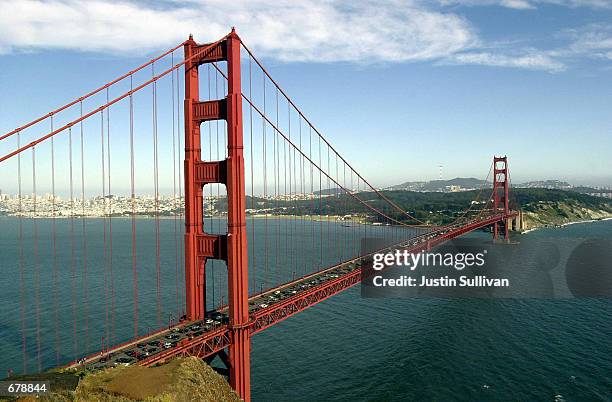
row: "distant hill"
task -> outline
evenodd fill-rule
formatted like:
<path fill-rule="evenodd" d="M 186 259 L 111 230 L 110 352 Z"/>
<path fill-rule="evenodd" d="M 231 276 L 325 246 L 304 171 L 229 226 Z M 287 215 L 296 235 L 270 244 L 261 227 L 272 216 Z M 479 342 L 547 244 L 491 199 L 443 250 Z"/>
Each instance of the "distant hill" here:
<path fill-rule="evenodd" d="M 474 178 L 455 178 L 448 180 L 436 180 L 425 182 L 421 181 L 411 182 L 407 182 L 386 188 L 388 190 L 399 190 L 425 192 L 442 192 L 455 191 L 479 189 L 484 185 L 487 187 L 491 187 L 492 183 L 482 180 Z"/>
<path fill-rule="evenodd" d="M 486 182 L 482 180 L 474 178 L 457 178 L 446 180 L 416 181 L 403 183 L 385 188 L 385 190 L 398 191 L 433 192 L 455 192 L 479 189 L 482 187 L 489 188 L 493 185 L 491 181 Z M 541 180 L 539 181 L 531 181 L 520 183 L 511 183 L 513 188 L 537 189 L 566 190 L 586 194 L 605 196 L 612 193 L 612 189 L 596 188 L 585 186 L 574 186 L 567 182 L 558 180 Z M 335 189 L 323 190 L 332 194 Z"/>
<path fill-rule="evenodd" d="M 543 181 L 532 181 L 518 184 L 518 185 L 513 186 L 517 188 L 535 188 L 557 190 L 564 190 L 601 197 L 612 198 L 612 189 L 601 187 L 597 188 L 586 186 L 574 186 L 564 181 L 554 180 L 545 180 Z"/>
<path fill-rule="evenodd" d="M 533 222 L 529 226 L 566 223 L 572 220 L 597 219 L 612 215 L 612 200 L 566 190 L 533 188 L 515 188 L 510 195 L 510 208 L 518 208 L 531 214 Z M 355 194 L 363 203 L 358 203 L 351 196 L 325 197 L 316 203 L 311 200 L 261 200 L 256 207 L 273 215 L 315 216 L 320 215 L 333 217 L 351 215 L 360 220 L 367 221 L 381 221 L 380 216 L 364 205 L 367 204 L 396 220 L 414 223 L 406 215 L 393 208 L 384 200 L 373 192 L 362 192 Z M 481 208 L 490 191 L 481 192 L 477 190 L 449 192 L 422 192 L 402 190 L 382 190 L 383 195 L 390 199 L 402 210 L 406 211 L 421 221 L 436 224 L 450 223 L 472 205 L 472 201 L 479 197 L 480 205 L 474 206 L 474 210 Z"/>

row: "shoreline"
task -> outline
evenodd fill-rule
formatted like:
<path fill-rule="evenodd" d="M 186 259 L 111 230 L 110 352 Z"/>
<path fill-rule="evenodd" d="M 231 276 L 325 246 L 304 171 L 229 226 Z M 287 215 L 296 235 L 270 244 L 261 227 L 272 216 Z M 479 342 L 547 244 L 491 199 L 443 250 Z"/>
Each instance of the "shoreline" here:
<path fill-rule="evenodd" d="M 377 225 L 373 222 L 366 222 L 356 219 L 338 219 L 342 216 L 332 215 L 325 216 L 313 215 L 279 215 L 255 214 L 246 216 L 246 220 L 257 219 L 300 219 L 304 218 L 314 222 L 330 222 L 360 225 L 384 226 L 386 225 Z M 0 219 L 5 218 L 46 219 L 89 219 L 93 220 L 98 219 L 132 219 L 132 216 L 90 216 L 86 215 L 64 216 L 36 216 L 0 215 Z M 612 216 L 603 218 L 575 221 L 567 222 L 559 225 L 543 226 L 536 227 L 520 232 L 521 236 L 532 232 L 543 229 L 556 229 L 566 227 L 572 225 L 592 223 L 612 220 Z M 183 219 L 183 215 L 161 215 L 157 217 L 154 215 L 144 215 L 135 215 L 135 219 L 153 219 L 168 220 Z M 205 216 L 204 219 L 223 219 L 227 217 L 226 215 L 220 215 L 216 216 Z"/>
<path fill-rule="evenodd" d="M 521 236 L 537 230 L 546 229 L 555 229 L 562 228 L 567 226 L 581 224 L 599 222 L 612 220 L 612 217 L 607 217 L 605 218 L 595 219 L 576 221 L 569 222 L 558 225 L 550 226 L 544 226 L 532 228 L 521 232 Z"/>
<path fill-rule="evenodd" d="M 373 225 L 373 222 L 366 222 L 356 219 L 338 219 L 343 216 L 335 215 L 275 215 L 258 214 L 254 215 L 246 215 L 246 220 L 257 219 L 300 219 L 302 218 L 318 222 L 326 222 L 351 223 L 363 225 Z M 56 219 L 60 220 L 67 219 L 117 219 L 132 219 L 131 215 L 108 216 L 100 215 L 78 215 L 68 216 L 64 215 L 58 216 L 39 216 L 17 215 L 0 215 L 0 218 L 8 218 L 43 219 Z M 134 219 L 156 219 L 165 220 L 184 219 L 184 215 L 162 215 L 158 216 L 147 214 L 135 214 Z M 204 221 L 211 219 L 227 219 L 227 215 L 216 215 L 214 216 L 203 216 Z"/>

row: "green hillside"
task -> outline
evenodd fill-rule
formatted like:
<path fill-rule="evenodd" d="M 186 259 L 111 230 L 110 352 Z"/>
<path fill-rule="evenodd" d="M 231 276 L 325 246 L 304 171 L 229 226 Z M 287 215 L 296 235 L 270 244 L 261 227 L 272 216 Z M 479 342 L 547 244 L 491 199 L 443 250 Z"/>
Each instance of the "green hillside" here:
<path fill-rule="evenodd" d="M 566 219 L 595 219 L 612 215 L 612 200 L 564 190 L 534 188 L 520 189 L 512 189 L 510 200 L 511 208 L 520 209 L 536 218 L 536 215 L 542 215 L 538 218 L 541 224 L 555 224 Z M 480 194 L 479 200 L 484 201 L 490 194 L 490 190 L 486 188 L 483 192 L 471 191 L 449 193 L 433 192 L 393 191 L 389 190 L 381 192 L 400 207 L 421 220 L 433 224 L 441 224 L 450 222 L 465 211 Z M 311 200 L 273 200 L 247 197 L 247 208 L 253 209 L 252 213 L 266 213 L 276 215 L 330 215 L 334 216 L 353 215 L 364 221 L 381 221 L 380 217 L 367 207 L 357 202 L 351 195 L 343 194 L 336 196 L 318 197 Z M 362 192 L 354 195 L 368 204 L 395 219 L 409 223 L 410 221 L 406 216 L 395 209 L 373 192 Z M 219 206 L 222 212 L 226 207 L 225 202 L 221 202 Z M 477 203 L 472 209 L 477 210 L 483 206 Z"/>

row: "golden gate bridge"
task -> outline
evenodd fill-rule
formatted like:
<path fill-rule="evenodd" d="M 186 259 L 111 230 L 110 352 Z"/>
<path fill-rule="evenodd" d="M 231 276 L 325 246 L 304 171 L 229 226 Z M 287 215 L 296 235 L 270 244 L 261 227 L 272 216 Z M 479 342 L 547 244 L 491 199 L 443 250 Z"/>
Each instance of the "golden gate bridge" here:
<path fill-rule="evenodd" d="M 422 252 L 470 231 L 490 227 L 496 240 L 501 233 L 506 240 L 517 212 L 509 207 L 510 179 L 506 157 L 494 157 L 485 184 L 492 172 L 492 189 L 482 187 L 473 201 L 447 225 L 434 225 L 399 206 L 390 193 L 376 189 L 330 144 L 233 31 L 214 43 L 198 44 L 191 38 L 128 73 L 0 137 L 2 180 L 17 182 L 14 216 L 20 221 L 11 235 L 19 252 L 11 263 L 19 274 L 19 312 L 13 324 L 19 331 L 24 373 L 61 365 L 98 369 L 118 364 L 154 365 L 176 356 L 196 356 L 209 362 L 217 357 L 225 364 L 229 382 L 243 400 L 250 400 L 250 337 L 360 282 L 369 271 L 372 253 L 359 248 L 359 239 L 374 237 L 385 240 L 381 251 L 403 250 Z M 128 292 L 127 277 L 131 278 L 131 309 L 120 309 L 117 292 Z M 175 303 L 164 303 L 168 292 L 174 292 Z M 164 283 L 168 275 L 175 276 L 174 284 Z M 126 197 L 116 196 L 125 183 Z M 130 227 L 118 237 L 119 225 Z M 145 240 L 150 246 L 145 256 L 142 251 Z M 144 201 L 138 194 L 154 193 Z M 133 328 L 131 336 L 121 329 Z M 143 238 L 143 231 L 153 235 Z"/>

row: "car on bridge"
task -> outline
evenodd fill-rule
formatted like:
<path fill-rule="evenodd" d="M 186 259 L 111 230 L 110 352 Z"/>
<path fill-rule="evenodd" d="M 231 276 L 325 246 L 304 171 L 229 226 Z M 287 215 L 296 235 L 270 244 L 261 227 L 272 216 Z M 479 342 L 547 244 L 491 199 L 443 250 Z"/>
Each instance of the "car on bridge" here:
<path fill-rule="evenodd" d="M 120 365 L 128 366 L 134 362 L 134 360 L 130 358 L 125 357 L 121 357 L 115 360 L 115 365 L 121 364 Z"/>

